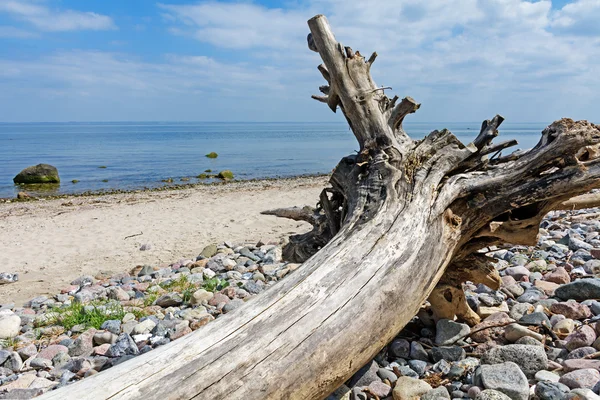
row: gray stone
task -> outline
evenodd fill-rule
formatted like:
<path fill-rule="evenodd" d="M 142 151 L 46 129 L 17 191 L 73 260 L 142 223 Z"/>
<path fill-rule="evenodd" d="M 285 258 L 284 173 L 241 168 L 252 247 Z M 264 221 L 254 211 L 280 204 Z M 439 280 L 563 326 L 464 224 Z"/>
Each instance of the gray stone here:
<path fill-rule="evenodd" d="M 3 367 L 11 370 L 16 373 L 20 371 L 23 366 L 23 362 L 21 358 L 17 352 L 11 351 L 3 364 Z"/>
<path fill-rule="evenodd" d="M 145 276 L 149 276 L 155 273 L 155 272 L 152 266 L 148 265 L 144 265 L 138 274 L 139 277 Z"/>
<path fill-rule="evenodd" d="M 207 246 L 201 251 L 199 259 L 206 258 L 210 258 L 216 255 L 218 251 L 218 249 L 216 245 L 215 244 L 211 244 Z"/>
<path fill-rule="evenodd" d="M 446 319 L 440 319 L 436 325 L 436 332 L 435 343 L 440 346 L 445 346 L 454 344 L 458 340 L 464 337 L 470 333 L 470 328 L 468 325 L 459 323 Z"/>
<path fill-rule="evenodd" d="M 525 375 L 529 377 L 533 377 L 537 371 L 547 369 L 548 359 L 543 347 L 537 346 L 512 344 L 514 345 L 499 346 L 491 349 L 485 353 L 481 360 L 482 364 L 500 364 L 509 361 L 514 363 L 519 366 Z"/>
<path fill-rule="evenodd" d="M 570 389 L 566 386 L 557 382 L 542 381 L 537 383 L 535 390 L 535 395 L 538 396 L 540 400 L 563 400 L 566 398 L 566 394 Z"/>
<path fill-rule="evenodd" d="M 118 338 L 115 344 L 111 345 L 111 347 L 106 351 L 106 356 L 111 357 L 120 357 L 126 355 L 135 355 L 139 354 L 138 348 L 135 342 L 129 334 L 123 332 Z"/>
<path fill-rule="evenodd" d="M 421 396 L 421 400 L 430 400 L 447 399 L 451 399 L 450 395 L 447 389 L 443 386 L 440 386 L 427 392 Z"/>
<path fill-rule="evenodd" d="M 582 279 L 563 285 L 556 289 L 555 296 L 564 300 L 572 299 L 580 301 L 588 299 L 595 299 L 600 298 L 600 279 L 596 278 L 590 279 Z"/>
<path fill-rule="evenodd" d="M 107 320 L 101 325 L 101 329 L 106 330 L 114 334 L 119 335 L 121 332 L 121 321 L 119 320 Z"/>
<path fill-rule="evenodd" d="M 403 339 L 394 339 L 390 344 L 388 348 L 389 354 L 393 357 L 398 358 L 402 358 L 406 359 L 409 358 L 410 350 L 410 344 L 407 340 Z"/>
<path fill-rule="evenodd" d="M 432 358 L 435 363 L 443 359 L 450 362 L 454 361 L 458 361 L 463 359 L 466 357 L 466 353 L 464 349 L 459 346 L 445 346 L 441 347 L 432 347 L 431 352 Z"/>
<path fill-rule="evenodd" d="M 422 345 L 418 342 L 416 341 L 412 341 L 410 347 L 410 351 L 409 358 L 414 359 L 425 361 L 429 361 L 429 357 L 427 352 Z"/>
<path fill-rule="evenodd" d="M 158 298 L 155 302 L 155 304 L 164 308 L 168 307 L 181 305 L 183 303 L 183 299 L 179 293 L 173 292 L 174 293 L 169 293 L 162 296 Z"/>
<path fill-rule="evenodd" d="M 352 376 L 348 382 L 348 387 L 361 386 L 366 386 L 370 385 L 373 381 L 381 381 L 377 373 L 379 368 L 376 362 L 372 361 L 364 366 Z"/>
<path fill-rule="evenodd" d="M 428 365 L 428 363 L 424 361 L 420 360 L 409 360 L 408 363 L 409 367 L 419 375 L 417 376 L 422 376 L 425 372 Z"/>
<path fill-rule="evenodd" d="M 499 391 L 494 390 L 490 389 L 488 389 L 479 393 L 475 399 L 476 400 L 512 400 L 512 398 Z M 519 399 L 521 398 L 520 396 Z"/>
<path fill-rule="evenodd" d="M 535 380 L 539 382 L 540 381 L 558 382 L 560 378 L 561 377 L 557 374 L 553 372 L 545 370 L 539 370 L 535 375 Z"/>
<path fill-rule="evenodd" d="M 393 391 L 393 396 L 394 400 L 411 400 L 418 399 L 426 393 L 433 389 L 429 384 L 424 381 L 410 377 L 402 376 L 397 381 L 395 387 Z"/>
<path fill-rule="evenodd" d="M 379 368 L 377 372 L 378 376 L 383 380 L 387 379 L 390 383 L 392 383 L 396 382 L 397 378 L 398 378 L 396 374 L 392 371 L 385 368 Z"/>
<path fill-rule="evenodd" d="M 529 396 L 529 385 L 526 377 L 517 364 L 510 362 L 506 362 L 501 364 L 485 365 L 481 365 L 481 382 L 486 389 L 496 390 L 505 394 L 513 400 L 528 400 Z"/>

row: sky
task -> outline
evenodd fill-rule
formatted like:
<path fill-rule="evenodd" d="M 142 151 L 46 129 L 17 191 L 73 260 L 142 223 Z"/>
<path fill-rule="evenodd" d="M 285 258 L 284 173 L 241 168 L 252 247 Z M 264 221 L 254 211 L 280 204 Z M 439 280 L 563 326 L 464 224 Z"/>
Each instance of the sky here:
<path fill-rule="evenodd" d="M 547 1 L 501 0 L 303 0 L 283 1 L 85 0 L 0 0 L 0 122 L 109 121 L 343 121 L 323 104 L 310 99 L 324 82 L 317 68 L 320 56 L 306 48 L 307 20 L 317 14 L 326 14 L 338 41 L 364 54 L 379 53 L 371 73 L 377 85 L 393 87 L 388 95 L 411 96 L 423 106 L 410 120 L 417 122 L 445 121 L 450 122 L 479 121 L 501 114 L 511 122 L 551 122 L 563 117 L 600 121 L 600 0 Z"/>

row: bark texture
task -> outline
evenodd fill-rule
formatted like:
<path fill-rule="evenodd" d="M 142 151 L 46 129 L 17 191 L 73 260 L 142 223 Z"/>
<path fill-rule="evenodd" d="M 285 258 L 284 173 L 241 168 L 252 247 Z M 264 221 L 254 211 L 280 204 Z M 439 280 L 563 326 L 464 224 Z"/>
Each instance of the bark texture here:
<path fill-rule="evenodd" d="M 342 159 L 331 176 L 331 186 L 323 190 L 316 210 L 298 208 L 274 210 L 269 214 L 311 222 L 315 228 L 309 233 L 292 237 L 284 253 L 290 261 L 307 261 L 288 278 L 235 311 L 174 342 L 83 381 L 45 395 L 49 399 L 77 398 L 212 399 L 320 399 L 333 391 L 376 354 L 404 327 L 440 282 L 432 297 L 461 318 L 475 324 L 478 316 L 466 309 L 460 285 L 464 279 L 493 285 L 500 283 L 480 249 L 501 243 L 532 244 L 536 239 L 540 220 L 549 210 L 585 203 L 580 197 L 574 205 L 568 200 L 599 186 L 600 166 L 597 156 L 600 128 L 586 121 L 558 120 L 543 131 L 539 145 L 528 151 L 502 156 L 500 152 L 515 142 L 492 144 L 503 118 L 499 115 L 483 123 L 480 135 L 466 146 L 447 130 L 433 131 L 422 140 L 412 140 L 401 127 L 405 117 L 420 107 L 412 98 L 390 98 L 374 82 L 369 72 L 377 53 L 367 58 L 336 41 L 324 16 L 319 15 L 309 20 L 309 48 L 318 52 L 324 62 L 318 68 L 328 84 L 320 88 L 324 96 L 313 96 L 334 111 L 343 112 L 359 144 L 359 153 Z"/>

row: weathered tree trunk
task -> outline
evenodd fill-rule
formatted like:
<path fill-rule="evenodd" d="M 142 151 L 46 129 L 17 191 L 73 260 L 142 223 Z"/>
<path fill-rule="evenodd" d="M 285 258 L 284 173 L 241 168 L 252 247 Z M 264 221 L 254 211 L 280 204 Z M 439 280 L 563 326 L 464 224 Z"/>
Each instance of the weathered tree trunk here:
<path fill-rule="evenodd" d="M 270 213 L 308 221 L 316 227 L 312 232 L 294 238 L 286 249 L 286 257 L 303 260 L 310 257 L 295 273 L 239 309 L 174 342 L 83 381 L 47 394 L 44 398 L 245 399 L 320 399 L 338 387 L 387 344 L 417 312 L 443 275 L 442 292 L 450 287 L 458 293 L 463 279 L 497 282 L 479 249 L 498 243 L 534 243 L 541 218 L 551 209 L 567 206 L 562 203 L 599 185 L 600 164 L 595 157 L 600 137 L 600 126 L 563 119 L 545 129 L 539 144 L 530 151 L 497 158 L 496 153 L 514 143 L 492 145 L 503 117 L 485 121 L 477 139 L 466 147 L 447 130 L 435 131 L 422 140 L 411 140 L 402 128 L 403 118 L 420 107 L 411 99 L 388 98 L 372 80 L 369 71 L 376 54 L 367 59 L 336 41 L 324 16 L 319 15 L 309 20 L 309 47 L 318 51 L 325 64 L 318 67 L 329 85 L 320 87 L 325 96 L 315 98 L 328 104 L 333 111 L 341 108 L 360 145 L 359 154 L 342 159 L 331 177 L 331 188 L 325 189 L 316 210 L 275 210 Z M 470 318 L 457 299 L 446 299 L 463 318 Z"/>

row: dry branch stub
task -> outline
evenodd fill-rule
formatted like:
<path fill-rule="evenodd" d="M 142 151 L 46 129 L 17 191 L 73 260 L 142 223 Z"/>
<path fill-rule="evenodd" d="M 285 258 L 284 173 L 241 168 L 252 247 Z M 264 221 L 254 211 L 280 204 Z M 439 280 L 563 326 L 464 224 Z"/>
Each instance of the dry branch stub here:
<path fill-rule="evenodd" d="M 498 280 L 486 258 L 477 252 L 483 247 L 505 243 L 529 243 L 537 234 L 539 221 L 548 211 L 570 204 L 567 200 L 600 186 L 600 165 L 595 151 L 583 150 L 600 144 L 600 128 L 588 122 L 560 119 L 544 130 L 539 144 L 530 151 L 489 160 L 485 157 L 499 147 L 492 144 L 503 118 L 499 115 L 482 125 L 481 133 L 473 143 L 464 146 L 449 130 L 434 131 L 421 140 L 411 139 L 401 126 L 404 118 L 419 107 L 409 96 L 396 105 L 398 97 L 389 98 L 373 80 L 369 72 L 375 56 L 368 59 L 336 40 L 324 15 L 309 19 L 309 48 L 318 52 L 324 63 L 318 68 L 328 85 L 319 100 L 344 114 L 359 144 L 359 154 L 343 158 L 335 169 L 314 210 L 299 209 L 275 210 L 271 214 L 310 222 L 314 228 L 308 234 L 292 236 L 284 254 L 292 261 L 306 261 L 288 278 L 244 306 L 185 337 L 83 381 L 44 395 L 48 398 L 243 399 L 319 399 L 332 392 L 389 343 L 416 313 L 438 283 L 455 294 L 446 306 L 466 322 L 477 322 L 460 297 L 462 280 L 478 280 L 492 285 Z"/>

